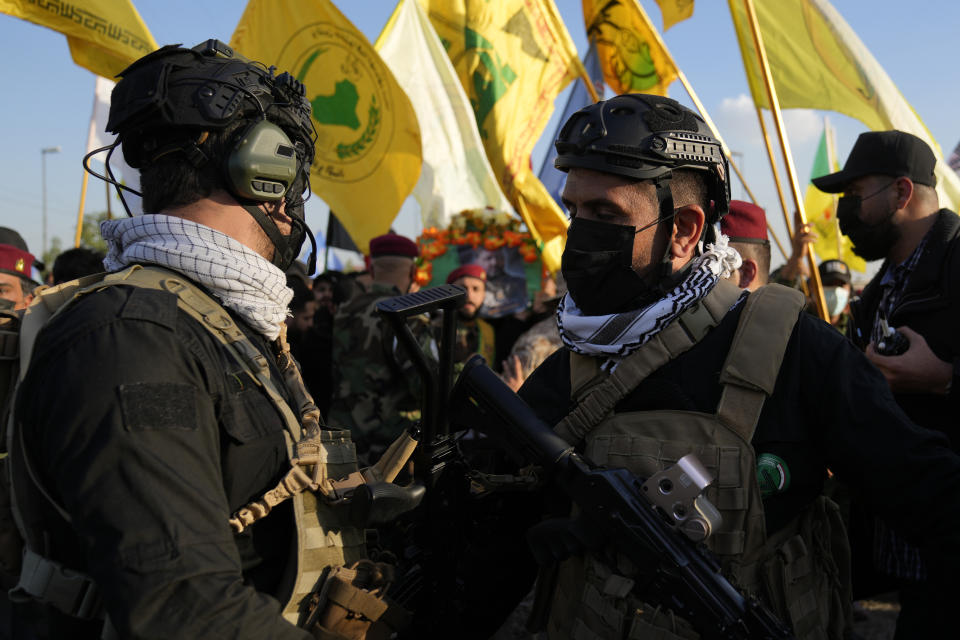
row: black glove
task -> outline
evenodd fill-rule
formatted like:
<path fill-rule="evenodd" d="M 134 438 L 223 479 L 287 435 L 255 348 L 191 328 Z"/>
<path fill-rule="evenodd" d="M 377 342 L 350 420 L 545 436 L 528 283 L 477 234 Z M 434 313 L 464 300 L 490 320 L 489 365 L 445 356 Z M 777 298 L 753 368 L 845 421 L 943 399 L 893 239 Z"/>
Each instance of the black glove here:
<path fill-rule="evenodd" d="M 606 536 L 596 527 L 580 518 L 554 518 L 545 520 L 531 527 L 526 534 L 528 544 L 538 564 L 547 565 L 562 561 L 573 555 L 581 555 L 587 551 L 599 551 L 605 546 Z"/>

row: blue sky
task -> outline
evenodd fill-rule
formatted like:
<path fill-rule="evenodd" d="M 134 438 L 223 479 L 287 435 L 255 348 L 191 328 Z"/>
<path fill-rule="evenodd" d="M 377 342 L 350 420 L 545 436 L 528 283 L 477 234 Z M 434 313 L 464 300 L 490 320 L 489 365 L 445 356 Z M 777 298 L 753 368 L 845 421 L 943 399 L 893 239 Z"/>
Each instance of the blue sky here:
<path fill-rule="evenodd" d="M 6 15 L 0 15 L 0 59 L 7 63 L 0 117 L 3 153 L 0 157 L 0 225 L 18 228 L 35 254 L 41 251 L 41 148 L 60 145 L 62 153 L 47 155 L 48 235 L 72 243 L 82 179 L 81 164 L 93 100 L 94 75 L 72 63 L 64 36 Z M 948 155 L 960 138 L 960 120 L 955 115 L 960 96 L 960 72 L 951 62 L 960 14 L 960 3 L 944 0 L 908 4 L 900 0 L 834 0 L 834 5 L 879 60 Z M 785 239 L 782 217 L 759 132 L 726 2 L 719 0 L 698 0 L 693 18 L 675 26 L 663 36 L 680 68 L 684 71 L 731 148 L 738 153 L 742 170 L 781 237 Z M 243 11 L 245 0 L 134 0 L 138 10 L 159 44 L 182 43 L 190 46 L 213 36 L 228 42 Z M 805 110 L 788 110 L 785 115 L 797 170 L 804 190 L 822 127 L 823 113 Z M 373 42 L 394 8 L 394 0 L 336 0 L 338 7 Z M 556 4 L 582 56 L 586 42 L 579 0 L 557 0 Z M 837 130 L 837 147 L 842 162 L 859 133 L 866 129 L 858 122 L 837 114 L 827 114 Z M 87 213 L 106 209 L 104 184 L 91 177 L 86 206 Z M 326 208 L 318 199 L 308 208 L 308 220 L 313 228 L 325 228 Z M 533 165 L 537 168 L 557 125 L 555 115 L 534 152 Z M 408 206 L 397 229 L 413 233 L 416 210 Z M 652 20 L 660 26 L 660 12 L 653 0 L 640 0 Z M 670 96 L 691 104 L 678 81 L 670 87 Z M 747 198 L 735 182 L 733 197 Z M 558 113 L 565 102 L 565 92 L 557 101 Z"/>

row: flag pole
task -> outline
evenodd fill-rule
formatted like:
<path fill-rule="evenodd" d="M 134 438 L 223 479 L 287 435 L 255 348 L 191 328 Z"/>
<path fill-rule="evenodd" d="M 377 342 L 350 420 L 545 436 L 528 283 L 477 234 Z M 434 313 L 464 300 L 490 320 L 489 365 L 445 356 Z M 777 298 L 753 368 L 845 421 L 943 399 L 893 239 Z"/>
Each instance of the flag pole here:
<path fill-rule="evenodd" d="M 701 101 L 686 76 L 677 64 L 657 29 L 653 25 L 638 1 L 634 0 L 634 5 L 640 14 L 650 25 L 650 31 L 667 58 L 672 67 L 676 70 L 677 78 L 681 83 L 696 108 L 721 145 L 722 151 L 753 203 L 759 205 L 757 200 L 732 156 L 728 147 Z M 767 229 L 785 259 L 789 257 L 768 221 Z M 790 228 L 788 224 L 788 233 Z"/>
<path fill-rule="evenodd" d="M 793 198 L 800 224 L 805 225 L 806 219 L 789 145 L 768 61 L 764 47 L 754 6 L 753 0 L 744 0 L 754 42 L 763 76 L 769 104 L 773 116 Z M 811 273 L 813 300 L 819 316 L 825 321 L 830 322 L 816 260 L 812 247 L 808 245 L 805 251 Z"/>
<path fill-rule="evenodd" d="M 738 177 L 742 185 L 746 191 L 751 201 L 755 204 L 759 206 L 759 203 L 749 186 L 744 179 L 740 170 L 731 157 L 729 161 L 731 166 Z M 785 260 L 789 259 L 789 254 L 787 254 L 776 233 L 768 221 L 767 220 L 766 225 L 769 234 L 773 239 L 780 252 L 783 256 Z"/>
<path fill-rule="evenodd" d="M 759 106 L 756 106 L 756 111 L 771 168 L 772 174 L 783 214 L 786 229 L 791 242 L 794 234 L 791 222 L 790 210 L 787 205 L 774 154 L 762 110 Z M 806 279 L 801 278 L 801 287 L 805 295 L 809 296 L 810 294 Z M 786 260 L 789 260 L 789 256 L 783 251 Z"/>
<path fill-rule="evenodd" d="M 761 130 L 771 167 L 772 174 L 783 213 L 786 228 L 789 236 L 792 238 L 793 234 L 793 230 L 789 207 L 787 205 L 773 150 L 768 131 L 762 110 L 759 106 L 756 106 L 756 111 Z"/>
<path fill-rule="evenodd" d="M 579 78 L 583 83 L 594 103 L 596 103 L 601 100 L 595 86 L 582 62 L 577 57 L 577 63 Z"/>
<path fill-rule="evenodd" d="M 89 176 L 88 172 L 84 169 L 82 184 L 75 236 L 74 248 L 81 246 L 80 245 L 83 225 L 85 204 Z"/>
<path fill-rule="evenodd" d="M 684 74 L 677 66 L 668 50 L 661 40 L 661 47 L 677 72 L 678 78 L 694 104 L 708 126 L 713 132 L 720 144 L 724 154 L 753 203 L 759 206 L 759 202 L 746 182 L 729 149 L 699 98 Z M 789 257 L 771 225 L 767 221 L 767 229 L 784 258 L 789 260 Z M 655 36 L 659 39 L 659 35 L 654 31 Z"/>

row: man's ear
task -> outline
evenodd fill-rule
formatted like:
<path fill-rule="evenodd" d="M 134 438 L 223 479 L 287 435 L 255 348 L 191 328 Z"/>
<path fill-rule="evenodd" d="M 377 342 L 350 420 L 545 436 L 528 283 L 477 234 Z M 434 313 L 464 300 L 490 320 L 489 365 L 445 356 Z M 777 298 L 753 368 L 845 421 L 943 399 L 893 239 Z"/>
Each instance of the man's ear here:
<path fill-rule="evenodd" d="M 686 205 L 677 210 L 674 219 L 674 233 L 671 239 L 670 251 L 676 267 L 686 264 L 695 252 L 705 224 L 705 215 L 703 209 L 697 205 Z"/>
<path fill-rule="evenodd" d="M 743 259 L 739 271 L 740 278 L 738 286 L 742 289 L 746 289 L 750 287 L 756 279 L 758 271 L 758 266 L 755 260 L 747 258 L 748 259 Z"/>
<path fill-rule="evenodd" d="M 896 180 L 897 198 L 896 205 L 897 209 L 905 209 L 915 194 L 914 184 L 908 177 L 901 177 Z"/>

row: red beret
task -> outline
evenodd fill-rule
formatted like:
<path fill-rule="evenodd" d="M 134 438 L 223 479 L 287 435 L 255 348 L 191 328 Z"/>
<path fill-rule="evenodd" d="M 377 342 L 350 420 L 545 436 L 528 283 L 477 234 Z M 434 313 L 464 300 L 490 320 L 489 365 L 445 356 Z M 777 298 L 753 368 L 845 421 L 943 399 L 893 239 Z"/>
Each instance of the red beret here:
<path fill-rule="evenodd" d="M 376 237 L 370 240 L 370 256 L 373 258 L 384 256 L 400 256 L 414 258 L 418 257 L 419 253 L 417 245 L 413 241 L 406 237 L 396 234 L 391 233 Z"/>
<path fill-rule="evenodd" d="M 728 213 L 721 219 L 721 232 L 729 237 L 731 241 L 768 241 L 766 219 L 764 209 L 752 203 L 731 199 Z"/>
<path fill-rule="evenodd" d="M 4 244 L 0 244 L 0 272 L 8 273 L 26 278 L 32 281 L 32 269 L 35 259 L 33 255 L 12 245 Z"/>
<path fill-rule="evenodd" d="M 463 277 L 471 277 L 479 279 L 485 282 L 487 279 L 487 275 L 485 271 L 480 265 L 472 264 L 467 264 L 459 267 L 451 272 L 446 279 L 446 284 L 451 284 Z"/>

